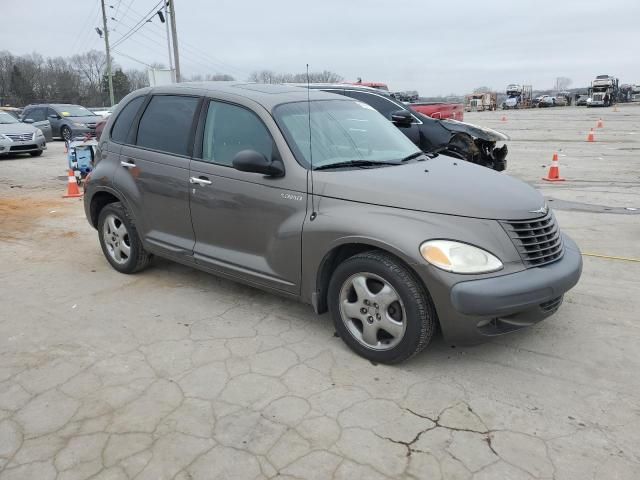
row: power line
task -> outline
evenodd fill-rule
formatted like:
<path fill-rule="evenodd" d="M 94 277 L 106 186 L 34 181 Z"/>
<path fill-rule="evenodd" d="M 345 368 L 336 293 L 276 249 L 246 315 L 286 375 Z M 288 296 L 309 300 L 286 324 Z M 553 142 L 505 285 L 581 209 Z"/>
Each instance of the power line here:
<path fill-rule="evenodd" d="M 100 13 L 100 9 L 99 0 L 98 0 L 98 4 L 97 9 L 91 9 L 86 17 L 84 22 L 81 25 L 85 26 L 86 29 L 81 33 L 77 35 L 70 49 L 71 52 L 75 52 L 78 45 L 83 46 L 92 38 L 91 34 L 95 32 L 94 28 L 99 17 Z M 82 38 L 82 41 L 79 40 Z"/>
<path fill-rule="evenodd" d="M 217 70 L 226 71 L 229 73 L 233 73 L 237 75 L 248 76 L 249 72 L 234 67 L 204 52 L 197 47 L 187 42 L 183 39 L 181 39 L 181 52 L 189 51 L 193 57 L 199 57 L 200 61 L 194 63 L 199 63 L 206 62 L 207 69 L 210 68 L 209 64 Z M 139 12 L 132 8 L 131 7 L 130 11 L 139 16 L 141 16 Z M 151 32 L 162 36 L 163 34 L 152 28 Z M 154 27 L 161 28 L 157 23 L 150 22 Z"/>
<path fill-rule="evenodd" d="M 157 29 L 152 29 L 145 31 L 148 33 L 157 36 L 158 39 L 149 37 L 145 32 L 140 31 L 134 36 L 130 37 L 121 43 L 132 42 L 137 43 L 144 47 L 149 48 L 149 43 L 142 42 L 141 39 L 145 39 L 158 48 L 164 48 L 162 42 L 166 41 L 164 35 Z M 214 70 L 218 70 L 219 66 L 212 66 L 210 60 L 199 57 L 183 50 L 182 55 L 187 61 L 187 63 L 193 66 L 196 66 L 198 70 L 211 71 L 213 67 Z M 121 20 L 116 23 L 123 24 L 126 28 L 131 29 L 130 25 Z M 158 24 L 154 24 L 156 27 L 161 28 Z"/>
<path fill-rule="evenodd" d="M 129 59 L 146 66 L 150 68 L 153 68 L 153 66 L 146 63 L 140 60 L 128 55 L 116 50 L 113 50 L 113 52 L 123 56 L 129 58 Z"/>
<path fill-rule="evenodd" d="M 154 15 L 157 8 L 161 5 L 163 0 L 160 0 L 155 6 L 151 8 L 149 12 L 143 16 L 143 17 L 131 30 L 126 33 L 120 38 L 115 41 L 113 45 L 115 47 L 117 46 L 137 32 L 143 26 L 147 23 L 150 18 L 149 17 Z"/>

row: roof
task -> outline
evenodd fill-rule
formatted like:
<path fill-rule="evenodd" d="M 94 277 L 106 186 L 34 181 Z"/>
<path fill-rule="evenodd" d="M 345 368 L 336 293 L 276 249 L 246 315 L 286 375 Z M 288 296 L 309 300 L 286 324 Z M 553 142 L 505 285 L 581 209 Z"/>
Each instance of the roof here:
<path fill-rule="evenodd" d="M 392 93 L 387 90 L 383 90 L 371 87 L 358 84 L 342 83 L 311 83 L 307 86 L 313 90 L 336 89 L 345 89 L 357 91 L 362 91 L 376 94 L 388 97 L 392 97 Z M 307 87 L 306 83 L 301 84 L 289 84 L 294 86 L 303 87 Z"/>
<path fill-rule="evenodd" d="M 310 100 L 325 100 L 336 99 L 345 100 L 346 97 L 328 93 L 315 91 L 307 92 L 307 90 L 294 85 L 280 84 L 264 84 L 228 81 L 210 81 L 206 82 L 189 82 L 149 88 L 146 92 L 161 93 L 184 93 L 188 92 L 197 95 L 207 96 L 216 93 L 222 93 L 247 98 L 252 100 L 269 110 L 280 104 L 301 101 L 307 101 L 308 95 Z"/>

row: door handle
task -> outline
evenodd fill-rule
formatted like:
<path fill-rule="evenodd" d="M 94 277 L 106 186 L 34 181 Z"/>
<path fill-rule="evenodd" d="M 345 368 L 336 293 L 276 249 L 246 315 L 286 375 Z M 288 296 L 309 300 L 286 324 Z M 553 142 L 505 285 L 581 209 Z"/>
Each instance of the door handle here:
<path fill-rule="evenodd" d="M 136 166 L 134 162 L 132 161 L 122 161 L 120 162 L 121 166 L 122 166 L 126 168 L 135 168 Z"/>
<path fill-rule="evenodd" d="M 211 185 L 213 181 L 211 181 L 205 177 L 190 177 L 189 182 L 192 184 L 207 185 Z"/>

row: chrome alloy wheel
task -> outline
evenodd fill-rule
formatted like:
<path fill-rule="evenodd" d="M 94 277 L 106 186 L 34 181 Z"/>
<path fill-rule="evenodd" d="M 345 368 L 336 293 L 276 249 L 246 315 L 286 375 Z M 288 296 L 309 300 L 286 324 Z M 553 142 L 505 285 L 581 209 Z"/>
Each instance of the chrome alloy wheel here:
<path fill-rule="evenodd" d="M 361 272 L 351 276 L 342 285 L 339 298 L 341 319 L 353 337 L 361 344 L 367 348 L 374 350 L 381 351 L 392 349 L 402 341 L 406 330 L 406 310 L 398 293 L 389 283 L 380 276 L 370 273 Z"/>
<path fill-rule="evenodd" d="M 107 251 L 111 258 L 118 264 L 123 264 L 127 262 L 131 255 L 131 246 L 129 234 L 125 225 L 120 218 L 113 214 L 109 214 L 105 219 L 103 226 L 103 236 Z"/>

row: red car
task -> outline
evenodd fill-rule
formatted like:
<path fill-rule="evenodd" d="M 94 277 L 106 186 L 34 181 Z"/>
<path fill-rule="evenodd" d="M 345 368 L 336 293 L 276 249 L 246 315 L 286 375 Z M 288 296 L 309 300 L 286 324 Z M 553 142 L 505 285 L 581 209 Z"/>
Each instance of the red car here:
<path fill-rule="evenodd" d="M 427 116 L 438 119 L 451 119 L 460 121 L 464 121 L 464 106 L 460 103 L 441 103 L 421 102 L 419 103 L 411 103 L 410 106 L 413 110 L 417 111 Z"/>

